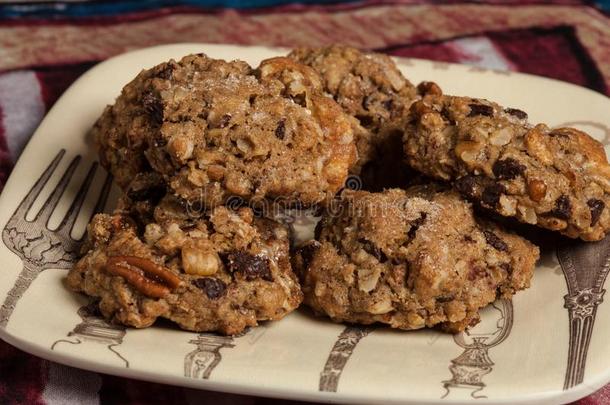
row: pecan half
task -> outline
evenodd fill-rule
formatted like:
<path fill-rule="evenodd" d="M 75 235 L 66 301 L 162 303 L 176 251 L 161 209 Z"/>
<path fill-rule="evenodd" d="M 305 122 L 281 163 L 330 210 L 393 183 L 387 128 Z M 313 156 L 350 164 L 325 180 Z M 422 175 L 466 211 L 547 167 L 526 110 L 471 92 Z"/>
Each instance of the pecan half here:
<path fill-rule="evenodd" d="M 181 279 L 168 269 L 147 259 L 134 256 L 114 256 L 107 260 L 105 268 L 107 272 L 113 275 L 122 277 L 137 290 L 148 297 L 155 298 L 161 298 L 165 296 L 172 290 L 181 285 Z"/>

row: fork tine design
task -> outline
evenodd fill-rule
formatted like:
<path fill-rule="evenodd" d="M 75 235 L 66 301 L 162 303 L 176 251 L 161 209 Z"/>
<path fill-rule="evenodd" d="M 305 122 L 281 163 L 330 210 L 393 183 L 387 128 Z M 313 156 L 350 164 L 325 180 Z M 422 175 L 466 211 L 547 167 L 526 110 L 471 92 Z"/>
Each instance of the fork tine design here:
<path fill-rule="evenodd" d="M 61 223 L 57 228 L 58 231 L 65 233 L 69 236 L 78 217 L 81 208 L 94 177 L 98 165 L 96 161 L 91 167 L 83 183 L 79 189 L 71 205 Z"/>
<path fill-rule="evenodd" d="M 31 208 L 34 202 L 54 172 L 65 153 L 63 148 L 56 156 L 30 190 L 19 205 L 12 217 L 20 217 L 25 218 L 26 214 Z"/>
<path fill-rule="evenodd" d="M 47 222 L 51 216 L 72 177 L 81 158 L 80 156 L 76 156 L 72 161 L 57 186 L 45 202 L 33 222 L 43 221 Z"/>
<path fill-rule="evenodd" d="M 76 239 L 72 238 L 70 234 L 80 213 L 87 194 L 91 186 L 98 164 L 92 164 L 84 181 L 75 195 L 65 216 L 57 229 L 49 229 L 49 219 L 56 208 L 62 195 L 73 177 L 81 158 L 77 156 L 73 159 L 56 186 L 32 221 L 26 219 L 27 214 L 44 187 L 55 172 L 66 151 L 62 148 L 18 206 L 4 227 L 2 234 L 2 239 L 6 246 L 22 260 L 23 266 L 14 285 L 7 294 L 0 310 L 0 327 L 5 328 L 18 302 L 37 276 L 46 269 L 70 269 L 77 257 L 82 238 Z M 103 209 L 110 189 L 111 177 L 107 176 L 95 206 L 94 213 Z"/>

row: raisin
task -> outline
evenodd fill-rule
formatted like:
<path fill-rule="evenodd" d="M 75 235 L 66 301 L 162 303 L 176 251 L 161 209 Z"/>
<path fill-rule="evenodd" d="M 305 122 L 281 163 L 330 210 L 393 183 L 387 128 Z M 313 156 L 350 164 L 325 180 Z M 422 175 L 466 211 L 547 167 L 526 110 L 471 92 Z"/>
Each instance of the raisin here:
<path fill-rule="evenodd" d="M 208 297 L 213 300 L 217 299 L 221 297 L 226 294 L 226 284 L 222 280 L 214 278 L 205 277 L 203 278 L 199 278 L 192 281 L 192 284 L 198 288 L 204 291 Z"/>
<path fill-rule="evenodd" d="M 549 213 L 559 219 L 566 220 L 570 218 L 572 209 L 571 204 L 569 197 L 565 195 L 561 195 L 555 202 L 555 208 Z"/>
<path fill-rule="evenodd" d="M 362 126 L 366 128 L 368 128 L 374 124 L 372 117 L 364 115 L 356 115 L 356 117 L 359 121 Z"/>
<path fill-rule="evenodd" d="M 505 180 L 511 180 L 524 173 L 526 169 L 526 167 L 513 158 L 507 158 L 503 160 L 497 160 L 494 164 L 492 169 L 494 174 L 498 179 Z"/>
<path fill-rule="evenodd" d="M 365 110 L 369 110 L 372 105 L 374 101 L 373 97 L 371 95 L 367 95 L 369 96 L 364 97 L 362 102 L 362 106 Z"/>
<path fill-rule="evenodd" d="M 598 222 L 603 211 L 605 207 L 605 203 L 603 201 L 596 199 L 590 199 L 586 202 L 589 207 L 591 214 L 591 226 L 594 226 Z"/>
<path fill-rule="evenodd" d="M 483 191 L 481 197 L 482 202 L 487 205 L 494 208 L 499 201 L 501 195 L 507 191 L 504 186 L 498 183 L 496 183 L 486 187 Z"/>
<path fill-rule="evenodd" d="M 127 192 L 127 196 L 134 201 L 141 201 L 150 200 L 155 204 L 159 202 L 162 197 L 166 194 L 166 189 L 164 185 L 154 185 L 149 187 L 140 189 L 131 189 Z"/>
<path fill-rule="evenodd" d="M 423 225 L 427 217 L 427 213 L 423 212 L 420 215 L 420 217 L 410 223 L 411 226 L 408 232 L 408 235 L 410 239 L 414 238 L 417 231 L 421 225 Z"/>
<path fill-rule="evenodd" d="M 443 295 L 436 297 L 436 301 L 439 303 L 444 303 L 452 301 L 455 299 L 455 296 L 450 294 L 446 295 Z"/>
<path fill-rule="evenodd" d="M 488 230 L 483 230 L 483 233 L 487 243 L 499 251 L 504 251 L 504 252 L 508 251 L 508 245 L 499 237 L 494 233 Z"/>
<path fill-rule="evenodd" d="M 457 180 L 455 184 L 456 188 L 460 193 L 469 198 L 473 198 L 476 196 L 477 184 L 477 178 L 474 176 L 466 176 Z"/>
<path fill-rule="evenodd" d="M 231 118 L 232 118 L 230 114 L 224 114 L 221 118 L 219 122 L 219 127 L 221 128 L 225 128 L 230 122 Z"/>
<path fill-rule="evenodd" d="M 452 118 L 452 114 L 446 107 L 441 110 L 441 115 L 449 124 L 450 125 L 454 126 L 458 123 Z"/>
<path fill-rule="evenodd" d="M 502 263 L 498 266 L 508 274 L 512 274 L 512 266 L 508 263 Z"/>
<path fill-rule="evenodd" d="M 473 281 L 479 278 L 484 278 L 487 274 L 485 268 L 478 266 L 473 266 L 468 273 L 467 277 L 469 281 Z"/>
<path fill-rule="evenodd" d="M 156 125 L 162 125 L 164 117 L 163 114 L 163 105 L 161 101 L 151 92 L 145 92 L 142 97 L 142 104 L 144 109 L 149 116 Z"/>
<path fill-rule="evenodd" d="M 487 105 L 481 104 L 469 104 L 470 110 L 470 114 L 469 112 L 468 117 L 479 116 L 477 115 L 485 116 L 489 116 L 489 117 L 493 116 L 494 111 L 493 107 Z"/>
<path fill-rule="evenodd" d="M 379 262 L 383 262 L 387 261 L 387 257 L 379 247 L 378 247 L 373 243 L 369 241 L 364 239 L 357 240 L 362 244 L 362 248 L 368 253 L 376 258 Z"/>
<path fill-rule="evenodd" d="M 169 64 L 168 64 L 159 70 L 159 71 L 156 75 L 156 77 L 167 80 L 171 79 L 173 75 L 174 66 Z"/>
<path fill-rule="evenodd" d="M 269 259 L 265 257 L 257 255 L 252 255 L 243 251 L 233 251 L 224 256 L 225 265 L 230 272 L 239 272 L 243 274 L 247 280 L 251 281 L 257 278 L 261 278 L 267 281 L 273 281 L 269 264 Z"/>
<path fill-rule="evenodd" d="M 285 136 L 285 120 L 283 119 L 279 121 L 275 130 L 275 135 L 278 139 L 283 140 Z"/>
<path fill-rule="evenodd" d="M 393 108 L 394 103 L 393 99 L 387 99 L 389 100 L 385 100 L 383 103 L 384 108 L 389 111 L 390 110 Z"/>
<path fill-rule="evenodd" d="M 313 240 L 312 242 L 300 247 L 296 250 L 295 255 L 301 258 L 303 268 L 308 268 L 312 261 L 315 254 L 321 246 L 319 242 Z"/>
<path fill-rule="evenodd" d="M 521 110 L 513 108 L 506 108 L 504 111 L 507 113 L 520 119 L 526 119 L 528 118 L 528 114 L 525 112 Z"/>

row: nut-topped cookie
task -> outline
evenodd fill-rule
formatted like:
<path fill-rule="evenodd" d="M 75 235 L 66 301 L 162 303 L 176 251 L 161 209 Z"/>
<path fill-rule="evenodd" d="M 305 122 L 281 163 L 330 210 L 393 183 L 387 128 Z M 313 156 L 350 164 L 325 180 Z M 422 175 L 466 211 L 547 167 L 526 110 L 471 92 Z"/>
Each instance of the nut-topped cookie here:
<path fill-rule="evenodd" d="M 94 138 L 100 152 L 102 164 L 111 171 L 119 185 L 130 194 L 132 182 L 142 183 L 140 177 L 158 176 L 174 194 L 189 202 L 201 202 L 209 209 L 225 203 L 230 196 L 237 196 L 247 201 L 280 198 L 286 203 L 316 204 L 328 200 L 342 187 L 350 166 L 357 160 L 350 119 L 335 102 L 321 93 L 318 76 L 312 69 L 287 58 L 275 58 L 264 62 L 255 70 L 244 62 L 216 60 L 202 55 L 189 55 L 177 62 L 173 60 L 143 71 L 124 88 L 114 105 L 107 107 L 93 129 Z"/>
<path fill-rule="evenodd" d="M 521 237 L 503 230 L 496 225 L 475 218 L 471 206 L 454 191 L 448 191 L 429 185 L 403 190 L 393 189 L 378 193 L 344 191 L 338 204 L 325 214 L 318 226 L 316 239 L 298 248 L 293 258 L 293 264 L 300 278 L 304 293 L 304 302 L 318 313 L 327 315 L 335 321 L 368 324 L 379 322 L 401 329 L 415 329 L 437 326 L 454 333 L 479 322 L 479 310 L 500 297 L 511 297 L 516 291 L 528 288 L 539 252 L 538 248 Z"/>
<path fill-rule="evenodd" d="M 194 331 L 212 331 L 233 335 L 264 320 L 278 320 L 298 307 L 302 299 L 300 287 L 290 265 L 288 233 L 282 225 L 267 219 L 255 218 L 249 207 L 234 211 L 224 207 L 218 207 L 201 216 L 187 212 L 176 197 L 166 196 L 154 207 L 149 202 L 124 205 L 111 215 L 101 213 L 95 216 L 88 228 L 88 237 L 84 249 L 85 254 L 68 274 L 67 283 L 70 288 L 99 299 L 99 308 L 104 317 L 121 324 L 138 328 L 149 327 L 158 318 L 170 319 L 183 329 Z"/>
<path fill-rule="evenodd" d="M 359 158 L 357 165 L 352 168 L 352 173 L 360 174 L 364 166 L 370 164 L 363 176 L 372 176 L 372 182 L 384 182 L 390 176 L 397 174 L 394 166 L 400 166 L 400 136 L 388 129 L 396 120 L 403 116 L 417 95 L 417 90 L 402 74 L 389 56 L 377 53 L 364 52 L 354 48 L 340 45 L 318 48 L 299 48 L 290 53 L 290 57 L 313 68 L 321 76 L 324 90 L 335 99 L 348 114 L 356 119 L 354 126 Z"/>
<path fill-rule="evenodd" d="M 602 239 L 610 227 L 610 213 L 607 208 L 610 203 L 610 169 L 603 146 L 588 135 L 574 128 L 552 129 L 542 124 L 532 126 L 527 121 L 527 114 L 519 109 L 505 108 L 490 101 L 463 97 L 435 96 L 425 98 L 412 105 L 410 118 L 405 126 L 404 147 L 407 162 L 414 168 L 431 177 L 451 181 L 462 194 L 483 207 L 507 217 L 513 217 L 522 222 L 560 232 L 569 237 L 592 241 Z"/>

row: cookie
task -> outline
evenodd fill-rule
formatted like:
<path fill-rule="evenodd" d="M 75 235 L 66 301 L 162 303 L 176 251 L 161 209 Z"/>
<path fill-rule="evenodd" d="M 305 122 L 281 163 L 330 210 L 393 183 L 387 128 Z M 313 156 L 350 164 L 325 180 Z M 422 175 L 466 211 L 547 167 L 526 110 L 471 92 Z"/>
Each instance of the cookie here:
<path fill-rule="evenodd" d="M 511 217 L 525 223 L 560 232 L 569 237 L 592 241 L 602 239 L 610 227 L 610 213 L 606 208 L 610 202 L 610 169 L 603 146 L 587 134 L 572 128 L 552 129 L 543 124 L 535 125 L 528 124 L 526 113 L 518 109 L 506 108 L 490 101 L 463 97 L 431 96 L 413 104 L 411 117 L 404 126 L 404 150 L 407 162 L 414 168 L 429 176 L 452 182 L 463 195 L 485 208 L 507 217 Z"/>
<path fill-rule="evenodd" d="M 404 173 L 400 152 L 401 146 L 401 134 L 390 130 L 391 125 L 408 111 L 409 106 L 417 96 L 416 88 L 404 77 L 390 57 L 382 54 L 361 51 L 347 46 L 334 45 L 320 48 L 299 48 L 290 53 L 290 57 L 313 68 L 321 76 L 324 90 L 336 100 L 346 113 L 355 118 L 354 129 L 359 158 L 358 163 L 353 167 L 351 173 L 364 176 L 368 187 L 383 188 L 384 185 L 392 183 L 392 178 Z"/>
<path fill-rule="evenodd" d="M 114 176 L 116 181 L 128 194 L 133 192 L 133 183 L 143 184 L 142 177 L 148 180 L 156 175 L 175 195 L 191 203 L 200 203 L 210 209 L 223 204 L 231 197 L 236 196 L 246 201 L 261 201 L 265 199 L 280 199 L 287 204 L 313 205 L 330 199 L 343 185 L 350 166 L 357 160 L 350 119 L 335 102 L 321 93 L 319 76 L 311 69 L 285 57 L 264 61 L 257 70 L 240 61 L 227 62 L 200 55 L 190 55 L 177 62 L 173 60 L 143 71 L 122 90 L 114 105 L 107 107 L 93 129 L 93 137 L 98 148 L 101 162 Z"/>
<path fill-rule="evenodd" d="M 97 214 L 90 223 L 83 256 L 67 276 L 67 284 L 72 290 L 82 292 L 99 300 L 99 308 L 104 317 L 114 322 L 137 328 L 150 327 L 159 317 L 171 320 L 183 329 L 200 332 L 212 331 L 230 335 L 237 334 L 261 321 L 280 319 L 298 307 L 302 299 L 300 287 L 290 265 L 288 232 L 281 224 L 267 219 L 255 218 L 248 207 L 235 211 L 225 207 L 217 207 L 199 218 L 187 212 L 176 197 L 163 197 L 156 206 L 146 203 L 124 204 L 113 215 Z"/>
<path fill-rule="evenodd" d="M 397 328 L 410 330 L 436 326 L 451 332 L 458 332 L 479 321 L 479 310 L 500 297 L 510 298 L 517 291 L 528 288 L 539 252 L 538 248 L 526 240 L 495 225 L 475 218 L 471 206 L 455 192 L 443 190 L 430 185 L 403 190 L 393 189 L 378 193 L 345 191 L 332 212 L 327 211 L 316 229 L 316 239 L 298 248 L 293 258 L 293 264 L 301 280 L 305 303 L 317 313 L 329 316 L 333 321 L 366 324 L 378 322 Z"/>

